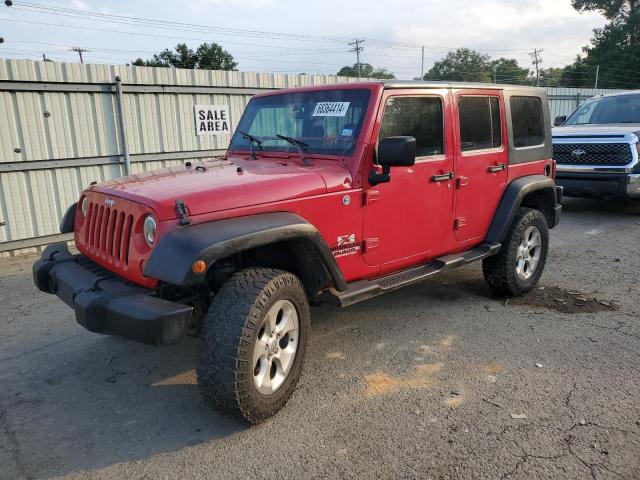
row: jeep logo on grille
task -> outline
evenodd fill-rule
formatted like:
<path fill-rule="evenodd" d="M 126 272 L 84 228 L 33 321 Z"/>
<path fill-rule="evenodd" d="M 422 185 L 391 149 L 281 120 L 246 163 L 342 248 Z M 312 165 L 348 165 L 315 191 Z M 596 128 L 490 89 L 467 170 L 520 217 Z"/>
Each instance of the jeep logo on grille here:
<path fill-rule="evenodd" d="M 105 205 L 110 208 L 112 208 L 115 204 L 115 200 L 111 199 L 112 198 L 107 198 L 105 201 Z"/>
<path fill-rule="evenodd" d="M 587 153 L 585 150 L 578 148 L 580 149 L 577 149 L 573 150 L 571 154 L 573 158 L 577 160 L 581 160 L 586 154 Z"/>

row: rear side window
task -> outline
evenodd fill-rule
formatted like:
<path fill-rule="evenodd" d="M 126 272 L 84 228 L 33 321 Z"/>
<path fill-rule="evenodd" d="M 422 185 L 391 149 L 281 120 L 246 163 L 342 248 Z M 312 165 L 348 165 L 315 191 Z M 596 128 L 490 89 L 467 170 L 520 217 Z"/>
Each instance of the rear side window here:
<path fill-rule="evenodd" d="M 382 139 L 393 136 L 413 136 L 416 140 L 416 156 L 420 157 L 443 154 L 443 109 L 441 99 L 436 97 L 392 97 L 387 100 L 383 117 L 379 138 Z"/>
<path fill-rule="evenodd" d="M 500 109 L 500 103 L 498 97 L 465 96 L 461 96 L 458 103 L 459 107 L 461 146 L 462 151 L 470 151 L 497 148 L 502 145 L 502 133 Z"/>
<path fill-rule="evenodd" d="M 543 112 L 541 99 L 537 97 L 513 96 L 510 100 L 513 131 L 514 147 L 519 148 L 544 145 L 545 141 L 545 133 Z"/>

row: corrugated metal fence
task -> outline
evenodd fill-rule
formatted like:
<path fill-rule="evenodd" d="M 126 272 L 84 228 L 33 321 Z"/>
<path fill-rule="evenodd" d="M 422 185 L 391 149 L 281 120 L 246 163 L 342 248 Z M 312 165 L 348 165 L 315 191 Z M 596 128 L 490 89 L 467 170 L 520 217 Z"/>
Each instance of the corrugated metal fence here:
<path fill-rule="evenodd" d="M 0 60 L 0 254 L 20 253 L 41 245 L 69 238 L 58 233 L 59 222 L 66 209 L 92 181 L 102 181 L 124 175 L 123 138 L 128 146 L 132 173 L 159 168 L 181 162 L 184 158 L 202 158 L 222 154 L 230 139 L 230 135 L 196 136 L 194 105 L 229 105 L 232 131 L 250 97 L 256 93 L 271 89 L 356 81 L 350 78 L 331 76 L 187 70 L 11 60 Z M 549 89 L 552 116 L 570 113 L 580 102 L 601 91 L 568 89 Z M 116 77 L 120 77 L 122 86 L 121 109 L 116 90 Z"/>

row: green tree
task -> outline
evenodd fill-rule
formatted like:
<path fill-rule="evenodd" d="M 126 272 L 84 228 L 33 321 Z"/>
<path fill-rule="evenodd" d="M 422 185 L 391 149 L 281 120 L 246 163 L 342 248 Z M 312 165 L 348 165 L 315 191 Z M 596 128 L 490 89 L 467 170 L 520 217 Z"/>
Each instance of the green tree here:
<path fill-rule="evenodd" d="M 559 68 L 552 67 L 540 70 L 540 81 L 541 85 L 548 86 L 566 86 L 565 78 L 566 74 L 566 68 Z"/>
<path fill-rule="evenodd" d="M 575 63 L 565 69 L 565 80 L 569 86 L 594 86 L 596 73 L 600 65 L 598 80 L 599 87 L 606 88 L 638 88 L 640 84 L 639 71 L 640 73 L 640 0 L 572 0 L 573 7 L 580 12 L 593 11 L 601 13 L 608 21 L 604 28 L 594 29 L 594 37 L 589 45 L 583 48 L 583 55 L 578 57 Z"/>
<path fill-rule="evenodd" d="M 385 68 L 378 67 L 374 68 L 371 64 L 365 63 L 360 63 L 360 76 L 359 73 L 358 64 L 357 63 L 352 66 L 346 66 L 341 68 L 337 75 L 340 76 L 368 78 L 383 79 L 391 79 L 396 78 L 394 74 Z"/>
<path fill-rule="evenodd" d="M 136 66 L 163 67 L 168 67 L 188 69 L 231 70 L 235 70 L 238 64 L 234 60 L 232 55 L 216 43 L 208 43 L 204 42 L 195 51 L 189 48 L 185 43 L 177 44 L 174 50 L 166 49 L 155 55 L 150 60 L 137 59 L 132 64 Z"/>
<path fill-rule="evenodd" d="M 496 83 L 519 84 L 528 84 L 531 82 L 530 73 L 531 73 L 529 69 L 520 67 L 515 59 L 498 58 L 500 59 L 490 61 L 490 67 L 492 72 L 493 78 Z"/>
<path fill-rule="evenodd" d="M 454 51 L 450 51 L 444 58 L 437 62 L 424 76 L 424 80 L 434 80 L 457 81 L 490 83 L 491 82 L 517 84 L 525 84 L 530 83 L 530 70 L 519 66 L 516 59 L 501 58 L 492 60 L 490 56 L 467 48 L 461 48 Z"/>
<path fill-rule="evenodd" d="M 467 48 L 461 48 L 454 51 L 450 52 L 441 60 L 435 63 L 431 69 L 424 76 L 424 80 L 444 80 L 453 81 L 492 82 L 492 68 L 489 56 Z"/>

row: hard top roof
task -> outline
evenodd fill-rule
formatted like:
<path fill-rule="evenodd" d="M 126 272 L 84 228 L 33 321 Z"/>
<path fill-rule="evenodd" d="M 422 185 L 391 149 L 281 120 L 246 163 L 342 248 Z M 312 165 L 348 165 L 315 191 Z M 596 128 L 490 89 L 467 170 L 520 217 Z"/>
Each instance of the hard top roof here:
<path fill-rule="evenodd" d="M 523 90 L 541 92 L 545 92 L 545 90 L 539 87 L 504 84 L 496 84 L 473 82 L 430 81 L 412 81 L 390 80 L 380 81 L 387 89 L 418 88 L 447 88 L 460 89 L 464 88 L 485 89 L 508 90 Z"/>

